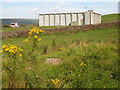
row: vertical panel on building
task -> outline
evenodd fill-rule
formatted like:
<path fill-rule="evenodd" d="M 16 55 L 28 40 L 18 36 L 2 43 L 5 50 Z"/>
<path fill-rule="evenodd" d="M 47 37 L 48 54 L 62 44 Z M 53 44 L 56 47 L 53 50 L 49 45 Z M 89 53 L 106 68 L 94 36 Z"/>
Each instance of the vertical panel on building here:
<path fill-rule="evenodd" d="M 98 24 L 98 19 L 99 19 L 97 14 L 95 14 L 95 24 Z"/>
<path fill-rule="evenodd" d="M 72 21 L 77 21 L 77 14 L 72 14 Z"/>
<path fill-rule="evenodd" d="M 45 26 L 49 26 L 49 15 L 45 15 Z"/>
<path fill-rule="evenodd" d="M 39 26 L 43 26 L 43 15 L 39 15 Z"/>
<path fill-rule="evenodd" d="M 79 12 L 78 17 L 78 21 L 79 25 L 82 25 L 84 21 L 83 18 L 84 20 L 83 14 L 80 14 Z"/>
<path fill-rule="evenodd" d="M 59 15 L 57 13 L 55 16 L 55 26 L 59 26 L 60 25 L 59 22 Z"/>
<path fill-rule="evenodd" d="M 54 15 L 51 14 L 50 17 L 50 26 L 54 26 Z"/>
<path fill-rule="evenodd" d="M 99 23 L 98 22 L 97 19 L 97 15 L 95 13 L 95 24 Z"/>
<path fill-rule="evenodd" d="M 96 23 L 94 21 L 94 15 L 95 15 L 92 11 L 91 13 L 91 24 L 92 24 Z"/>
<path fill-rule="evenodd" d="M 91 20 L 90 16 L 90 12 L 88 12 L 85 14 L 86 24 L 90 24 L 90 18 Z"/>
<path fill-rule="evenodd" d="M 65 25 L 65 14 L 61 14 L 61 25 Z"/>
<path fill-rule="evenodd" d="M 66 25 L 70 25 L 71 21 L 71 14 L 66 14 Z"/>
<path fill-rule="evenodd" d="M 99 23 L 101 23 L 101 15 L 99 15 Z"/>

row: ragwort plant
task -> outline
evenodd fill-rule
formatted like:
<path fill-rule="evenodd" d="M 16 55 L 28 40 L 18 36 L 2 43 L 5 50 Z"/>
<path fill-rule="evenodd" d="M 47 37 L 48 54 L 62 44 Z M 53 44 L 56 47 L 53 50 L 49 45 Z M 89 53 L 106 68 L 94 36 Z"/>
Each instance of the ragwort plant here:
<path fill-rule="evenodd" d="M 23 49 L 20 47 L 16 47 L 18 46 L 7 44 L 9 45 L 3 45 L 1 50 L 0 52 L 5 52 L 8 57 L 9 61 L 7 66 L 6 64 L 5 70 L 7 73 L 9 77 L 8 86 L 7 84 L 8 88 L 15 88 L 17 86 L 16 83 L 17 78 L 16 80 L 16 74 L 15 74 L 18 68 L 21 67 L 22 65 L 20 66 L 19 62 L 18 64 L 18 60 L 22 60 L 23 58 L 23 62 L 24 64 L 26 60 L 27 61 L 32 60 L 30 61 L 34 62 L 36 58 L 33 54 L 35 51 L 36 50 L 37 52 L 38 45 L 37 43 L 41 40 L 40 35 L 40 34 L 44 32 L 43 30 L 39 30 L 38 28 L 34 28 L 30 30 L 29 34 L 29 38 L 22 41 L 26 42 L 30 42 L 32 46 L 32 47 L 29 53 L 27 54 L 29 55 L 24 54 L 25 52 L 25 50 L 23 54 Z M 29 84 L 26 86 L 26 83 L 29 83 L 30 82 L 29 79 L 31 80 L 30 78 L 28 79 L 24 79 L 26 80 L 25 82 L 25 87 L 32 87 L 31 86 L 31 84 Z M 23 74 L 26 76 L 26 73 Z M 26 68 L 25 66 L 24 68 Z M 19 57 L 21 58 L 18 58 Z M 32 84 L 32 81 L 31 82 Z"/>
<path fill-rule="evenodd" d="M 32 54 L 36 51 L 37 51 L 38 47 L 38 42 L 42 39 L 40 37 L 41 33 L 45 32 L 44 31 L 37 28 L 34 28 L 30 30 L 29 33 L 28 39 L 22 40 L 25 42 L 29 42 L 31 45 L 32 46 L 30 52 L 29 51 L 28 56 L 26 59 L 26 57 L 24 58 L 28 61 L 33 61 L 33 63 L 36 59 L 36 55 Z"/>
<path fill-rule="evenodd" d="M 38 51 L 38 43 L 41 39 L 40 36 L 44 31 L 37 28 L 34 28 L 30 30 L 29 33 L 29 38 L 22 41 L 26 42 L 30 42 L 32 47 L 31 48 L 30 52 L 28 53 L 27 57 L 24 57 L 26 61 L 32 62 L 31 65 L 31 67 L 34 67 L 34 69 L 30 71 L 32 72 L 31 73 L 35 74 L 33 73 L 36 65 L 36 56 L 37 58 L 36 54 L 33 53 L 37 51 Z M 27 74 L 25 72 L 25 87 L 28 88 L 32 87 L 36 87 L 34 83 L 35 82 L 39 82 L 40 80 L 39 79 L 35 79 L 35 77 L 33 80 L 33 77 L 27 77 L 27 75 L 30 76 Z M 35 66 L 32 66 L 33 65 Z"/>
<path fill-rule="evenodd" d="M 17 63 L 18 57 L 22 57 L 22 51 L 23 51 L 21 47 L 16 47 L 18 46 L 7 44 L 9 45 L 3 45 L 2 48 L 1 52 L 5 52 L 8 56 L 9 57 L 8 60 L 9 58 L 8 64 L 5 68 L 5 69 L 9 76 L 9 81 L 8 85 L 9 83 L 8 87 L 11 88 L 15 87 L 16 85 L 15 86 L 16 79 L 15 75 L 16 77 L 15 73 L 18 66 L 17 67 L 18 64 Z"/>

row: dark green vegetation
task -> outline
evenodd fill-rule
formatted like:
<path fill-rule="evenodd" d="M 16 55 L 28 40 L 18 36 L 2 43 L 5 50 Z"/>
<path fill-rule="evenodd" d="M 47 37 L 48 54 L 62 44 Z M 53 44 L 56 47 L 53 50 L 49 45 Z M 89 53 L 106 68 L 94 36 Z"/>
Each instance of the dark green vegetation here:
<path fill-rule="evenodd" d="M 54 87 L 51 81 L 51 79 L 56 79 L 56 78 L 60 80 L 59 86 L 62 88 L 117 88 L 120 78 L 118 77 L 120 74 L 118 70 L 118 31 L 117 27 L 112 27 L 114 28 L 105 29 L 95 30 L 80 32 L 66 32 L 62 33 L 46 34 L 42 34 L 41 37 L 42 40 L 38 44 L 38 49 L 34 52 L 32 57 L 27 56 L 28 52 L 30 51 L 32 46 L 31 46 L 30 42 L 24 42 L 22 41 L 26 38 L 23 38 L 4 39 L 2 44 L 11 44 L 15 45 L 20 46 L 24 49 L 23 54 L 24 55 L 30 59 L 28 60 L 22 60 L 19 56 L 16 60 L 18 64 L 19 63 L 17 66 L 17 70 L 15 73 L 15 87 L 19 87 L 34 88 L 38 87 L 39 88 L 50 88 Z M 9 76 L 9 72 L 6 72 L 9 65 L 9 60 L 5 53 L 3 53 L 3 87 L 9 87 L 8 82 L 10 82 Z M 45 61 L 48 58 L 57 58 L 62 60 L 62 63 L 56 65 L 46 64 Z M 81 65 L 82 62 L 87 65 Z"/>
<path fill-rule="evenodd" d="M 120 20 L 120 14 L 110 14 L 106 15 L 102 15 L 102 22 L 107 22 Z"/>

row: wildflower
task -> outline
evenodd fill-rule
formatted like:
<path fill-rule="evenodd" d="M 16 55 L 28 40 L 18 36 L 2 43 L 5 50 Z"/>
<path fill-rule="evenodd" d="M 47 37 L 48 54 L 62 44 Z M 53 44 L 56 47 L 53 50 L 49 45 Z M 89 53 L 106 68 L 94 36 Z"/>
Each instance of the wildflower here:
<path fill-rule="evenodd" d="M 29 35 L 42 33 L 45 31 L 41 30 L 37 29 L 39 28 L 34 28 L 30 30 Z"/>
<path fill-rule="evenodd" d="M 23 51 L 19 46 L 19 51 L 22 52 Z"/>
<path fill-rule="evenodd" d="M 22 41 L 27 42 L 30 40 L 26 39 Z"/>
<path fill-rule="evenodd" d="M 40 30 L 40 32 L 45 32 L 42 30 Z"/>
<path fill-rule="evenodd" d="M 5 51 L 10 53 L 14 53 L 14 54 L 18 52 L 21 52 L 23 50 L 21 48 L 13 45 L 8 44 L 10 45 L 3 45 L 2 47 L 2 51 Z"/>
<path fill-rule="evenodd" d="M 37 40 L 39 41 L 43 39 L 39 38 Z"/>
<path fill-rule="evenodd" d="M 3 45 L 2 48 L 7 48 L 7 45 Z"/>
<path fill-rule="evenodd" d="M 5 51 L 8 51 L 9 49 L 10 48 L 6 48 Z"/>
<path fill-rule="evenodd" d="M 83 62 L 79 65 L 81 66 L 85 66 L 87 65 Z"/>
<path fill-rule="evenodd" d="M 0 53 L 4 51 L 2 50 L 0 50 Z"/>
<path fill-rule="evenodd" d="M 34 38 L 38 38 L 37 34 L 36 36 L 35 34 Z"/>
<path fill-rule="evenodd" d="M 29 32 L 30 36 L 32 33 L 33 32 Z"/>
<path fill-rule="evenodd" d="M 60 86 L 60 80 L 56 78 L 57 79 L 51 79 L 52 84 L 55 88 L 59 88 Z"/>
<path fill-rule="evenodd" d="M 19 54 L 20 57 L 22 57 L 22 54 Z"/>

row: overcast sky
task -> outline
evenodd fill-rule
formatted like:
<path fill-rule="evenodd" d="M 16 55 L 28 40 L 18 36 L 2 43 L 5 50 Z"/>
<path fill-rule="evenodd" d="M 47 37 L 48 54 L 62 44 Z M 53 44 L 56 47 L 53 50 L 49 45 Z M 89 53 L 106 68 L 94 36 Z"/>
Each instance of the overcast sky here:
<path fill-rule="evenodd" d="M 0 18 L 32 18 L 37 19 L 38 15 L 38 14 L 43 13 L 54 13 L 58 12 L 56 13 L 63 12 L 80 12 L 89 10 L 93 10 L 95 12 L 102 14 L 102 15 L 114 13 L 118 13 L 118 4 L 117 0 L 114 0 L 114 2 L 106 0 L 102 1 L 103 0 L 92 0 L 92 2 L 89 1 L 91 0 L 84 0 L 84 2 L 82 2 L 79 0 L 60 0 L 62 1 L 58 0 L 57 2 L 53 0 L 52 1 L 48 0 L 43 0 L 45 1 L 39 0 L 41 1 L 35 0 L 30 0 L 28 3 L 27 0 L 3 0 L 0 2 L 1 6 L 0 8 L 2 15 L 1 14 Z"/>

